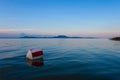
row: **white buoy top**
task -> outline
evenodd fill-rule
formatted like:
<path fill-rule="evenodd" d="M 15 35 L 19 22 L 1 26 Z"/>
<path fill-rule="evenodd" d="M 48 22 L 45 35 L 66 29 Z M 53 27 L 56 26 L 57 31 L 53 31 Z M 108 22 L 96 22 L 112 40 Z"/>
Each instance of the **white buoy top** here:
<path fill-rule="evenodd" d="M 33 49 L 29 49 L 27 55 L 25 56 L 29 59 L 34 60 L 32 59 L 37 59 L 42 58 L 43 54 L 43 52 L 41 48 L 31 48 Z"/>

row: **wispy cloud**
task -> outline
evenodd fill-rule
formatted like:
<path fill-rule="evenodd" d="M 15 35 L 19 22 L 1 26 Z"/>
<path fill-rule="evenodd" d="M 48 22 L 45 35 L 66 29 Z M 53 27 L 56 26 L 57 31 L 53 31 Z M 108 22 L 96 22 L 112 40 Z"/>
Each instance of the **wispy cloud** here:
<path fill-rule="evenodd" d="M 10 31 L 6 29 L 0 29 L 0 33 L 6 33 Z"/>

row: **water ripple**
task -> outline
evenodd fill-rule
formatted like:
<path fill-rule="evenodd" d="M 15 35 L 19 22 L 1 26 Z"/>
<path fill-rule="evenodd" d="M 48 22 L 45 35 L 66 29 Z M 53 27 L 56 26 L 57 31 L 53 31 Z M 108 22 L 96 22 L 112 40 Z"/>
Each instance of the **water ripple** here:
<path fill-rule="evenodd" d="M 81 80 L 120 80 L 120 76 L 119 78 L 120 72 L 120 43 L 118 42 L 111 41 L 104 39 L 57 39 L 10 39 L 5 39 L 0 40 L 0 78 L 3 80 L 50 80 L 74 80 L 72 79 Z M 42 61 L 44 65 L 37 67 L 33 64 L 32 63 L 36 62 L 34 61 L 28 63 L 26 60 L 26 56 L 25 58 L 28 49 L 35 47 L 39 47 L 43 48 L 44 52 L 43 61 Z M 37 61 L 38 63 L 40 62 L 38 61 Z"/>

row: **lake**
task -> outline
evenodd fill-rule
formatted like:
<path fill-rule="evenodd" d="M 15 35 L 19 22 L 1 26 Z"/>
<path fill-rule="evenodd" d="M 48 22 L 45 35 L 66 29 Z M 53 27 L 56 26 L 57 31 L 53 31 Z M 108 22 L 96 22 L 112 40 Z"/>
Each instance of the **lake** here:
<path fill-rule="evenodd" d="M 0 39 L 0 80 L 120 80 L 120 41 L 114 41 L 106 39 Z M 44 55 L 42 59 L 38 60 L 30 61 L 26 59 L 26 55 L 28 50 L 32 48 L 38 48 L 38 47 L 42 48 L 44 53 Z"/>

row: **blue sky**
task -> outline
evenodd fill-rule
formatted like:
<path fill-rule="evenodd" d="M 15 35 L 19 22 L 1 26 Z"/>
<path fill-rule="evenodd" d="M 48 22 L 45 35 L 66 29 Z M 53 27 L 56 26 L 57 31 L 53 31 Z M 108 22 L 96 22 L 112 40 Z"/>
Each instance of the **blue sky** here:
<path fill-rule="evenodd" d="M 30 34 L 47 35 L 56 35 L 63 34 L 73 36 L 97 36 L 104 37 L 119 36 L 120 32 L 120 0 L 0 0 L 0 34 L 7 33 L 13 33 L 10 35 L 12 35 L 16 33 L 26 33 Z"/>

